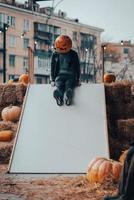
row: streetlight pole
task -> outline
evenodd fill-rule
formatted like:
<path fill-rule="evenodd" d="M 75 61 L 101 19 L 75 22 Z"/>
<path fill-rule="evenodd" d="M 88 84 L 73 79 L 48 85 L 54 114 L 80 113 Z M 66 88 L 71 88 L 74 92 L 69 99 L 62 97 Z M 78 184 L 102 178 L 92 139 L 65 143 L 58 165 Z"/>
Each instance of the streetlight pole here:
<path fill-rule="evenodd" d="M 105 68 L 105 55 L 106 45 L 102 45 L 101 47 L 102 51 L 102 82 L 104 82 L 104 78 Z"/>
<path fill-rule="evenodd" d="M 1 28 L 0 26 L 0 31 L 3 35 L 3 45 L 2 49 L 3 57 L 3 72 L 2 70 L 3 74 L 3 83 L 7 82 L 6 81 L 6 32 L 8 28 L 8 24 L 4 23 L 3 24 Z"/>
<path fill-rule="evenodd" d="M 4 23 L 3 32 L 3 81 L 5 84 L 6 80 L 6 36 L 7 24 Z"/>

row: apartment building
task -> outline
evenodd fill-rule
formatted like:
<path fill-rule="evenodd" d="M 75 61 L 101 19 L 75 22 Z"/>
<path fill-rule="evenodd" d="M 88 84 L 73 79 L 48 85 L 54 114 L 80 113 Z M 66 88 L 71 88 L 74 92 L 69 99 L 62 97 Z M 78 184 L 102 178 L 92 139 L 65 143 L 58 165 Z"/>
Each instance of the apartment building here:
<path fill-rule="evenodd" d="M 121 80 L 125 79 L 134 80 L 134 44 L 130 41 L 132 40 L 124 41 L 123 40 L 117 43 L 109 43 L 111 42 L 107 43 L 101 45 L 104 47 L 105 47 L 104 52 L 104 63 L 105 71 L 112 71 L 116 74 L 117 78 L 117 79 Z"/>
<path fill-rule="evenodd" d="M 6 80 L 17 78 L 21 74 L 25 72 L 28 68 L 28 48 L 26 47 L 31 47 L 34 51 L 34 75 L 35 83 L 48 83 L 50 79 L 50 65 L 54 42 L 55 38 L 61 34 L 66 34 L 71 37 L 73 43 L 73 47 L 78 53 L 80 59 L 81 67 L 81 80 L 89 79 L 94 76 L 95 69 L 97 66 L 100 59 L 100 51 L 101 45 L 100 36 L 103 31 L 103 29 L 95 27 L 80 23 L 78 19 L 71 19 L 67 17 L 66 13 L 60 11 L 57 13 L 52 13 L 51 8 L 45 7 L 40 9 L 37 3 L 35 7 L 34 6 L 30 0 L 24 4 L 21 4 L 14 1 L 8 0 L 0 0 L 0 82 L 2 82 L 3 78 L 3 60 L 3 49 L 4 39 L 3 26 L 7 24 L 6 31 Z"/>

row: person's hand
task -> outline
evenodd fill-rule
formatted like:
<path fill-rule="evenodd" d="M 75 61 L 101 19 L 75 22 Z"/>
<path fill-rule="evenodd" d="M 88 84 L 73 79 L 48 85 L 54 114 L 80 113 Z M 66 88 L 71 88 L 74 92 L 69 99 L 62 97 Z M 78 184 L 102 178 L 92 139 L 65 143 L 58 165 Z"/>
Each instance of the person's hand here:
<path fill-rule="evenodd" d="M 55 86 L 55 82 L 53 81 L 51 81 L 51 86 L 54 87 Z"/>

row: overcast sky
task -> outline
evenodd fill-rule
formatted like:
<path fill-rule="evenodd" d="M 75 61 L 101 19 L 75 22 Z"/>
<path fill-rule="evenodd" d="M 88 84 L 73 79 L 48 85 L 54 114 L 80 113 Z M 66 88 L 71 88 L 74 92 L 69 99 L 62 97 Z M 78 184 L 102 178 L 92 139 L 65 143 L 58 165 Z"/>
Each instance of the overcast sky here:
<path fill-rule="evenodd" d="M 67 13 L 67 16 L 71 18 L 78 18 L 80 22 L 90 25 L 102 28 L 105 30 L 103 34 L 102 35 L 103 40 L 109 41 L 113 41 L 117 42 L 121 40 L 132 40 L 134 43 L 134 21 L 133 23 L 134 17 L 134 0 L 55 0 L 54 6 L 55 5 L 59 2 L 60 2 L 56 7 L 55 11 L 61 10 Z M 41 6 L 41 7 L 49 5 L 51 6 L 52 5 L 52 1 L 47 1 L 42 2 L 38 2 Z M 18 1 L 25 2 L 22 0 L 16 0 Z"/>

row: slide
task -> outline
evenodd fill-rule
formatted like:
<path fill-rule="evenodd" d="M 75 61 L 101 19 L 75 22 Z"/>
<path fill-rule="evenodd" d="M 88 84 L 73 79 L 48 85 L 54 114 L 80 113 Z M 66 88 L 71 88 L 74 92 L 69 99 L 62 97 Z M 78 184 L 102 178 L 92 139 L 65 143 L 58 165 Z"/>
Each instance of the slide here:
<path fill-rule="evenodd" d="M 27 173 L 32 174 L 36 173 L 43 174 L 81 174 L 86 173 L 89 162 L 96 157 L 104 157 L 109 158 L 109 152 L 107 128 L 105 99 L 104 84 L 83 84 L 79 87 L 76 87 L 73 105 L 69 106 L 64 105 L 60 107 L 56 103 L 55 99 L 53 97 L 53 93 L 54 89 L 48 84 L 33 84 L 28 87 L 22 113 L 20 120 L 16 138 L 9 166 L 9 173 Z"/>

